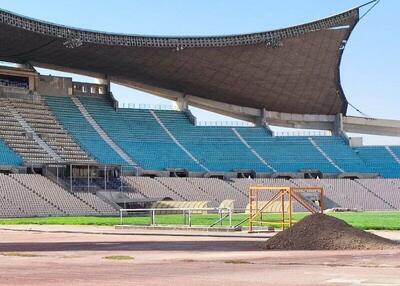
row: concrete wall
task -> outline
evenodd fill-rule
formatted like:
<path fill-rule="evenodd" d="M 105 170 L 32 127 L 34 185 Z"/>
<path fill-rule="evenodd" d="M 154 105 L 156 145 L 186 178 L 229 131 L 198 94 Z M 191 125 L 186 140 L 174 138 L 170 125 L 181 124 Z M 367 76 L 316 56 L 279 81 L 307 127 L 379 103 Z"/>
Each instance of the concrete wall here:
<path fill-rule="evenodd" d="M 52 96 L 59 95 L 67 96 L 72 95 L 73 91 L 73 89 L 72 78 L 58 77 L 52 76 L 40 75 L 39 78 L 39 82 L 37 90 L 40 95 L 48 95 Z"/>

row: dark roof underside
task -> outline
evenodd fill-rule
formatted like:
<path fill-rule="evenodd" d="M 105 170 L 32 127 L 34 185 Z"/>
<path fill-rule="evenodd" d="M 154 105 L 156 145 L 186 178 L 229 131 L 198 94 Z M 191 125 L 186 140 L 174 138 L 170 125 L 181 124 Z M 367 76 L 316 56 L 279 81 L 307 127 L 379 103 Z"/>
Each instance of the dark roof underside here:
<path fill-rule="evenodd" d="M 167 89 L 221 102 L 255 108 L 264 108 L 271 111 L 306 114 L 329 114 L 346 113 L 347 103 L 340 84 L 339 68 L 344 45 L 358 20 L 359 12 L 357 8 L 335 16 L 295 27 L 262 33 L 215 37 L 151 37 L 111 34 L 70 28 L 30 19 L 0 10 L 0 60 L 20 63 L 31 62 L 39 66 L 50 66 L 62 70 L 75 70 L 85 74 L 104 74 L 116 81 L 141 83 L 150 86 Z"/>

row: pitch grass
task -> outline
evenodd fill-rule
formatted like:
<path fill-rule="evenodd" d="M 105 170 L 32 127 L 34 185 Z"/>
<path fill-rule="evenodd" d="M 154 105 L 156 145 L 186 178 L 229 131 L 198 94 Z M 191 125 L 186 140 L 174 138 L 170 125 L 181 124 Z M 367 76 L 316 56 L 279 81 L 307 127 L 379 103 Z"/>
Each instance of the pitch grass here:
<path fill-rule="evenodd" d="M 3 252 L 5 253 L 0 253 L 0 256 L 15 257 L 30 257 L 28 258 L 35 257 L 40 257 L 41 255 L 34 254 L 21 252 Z"/>
<path fill-rule="evenodd" d="M 344 213 L 330 213 L 328 214 L 343 220 L 357 228 L 367 230 L 400 230 L 400 212 L 348 212 Z M 45 218 L 27 218 L 5 219 L 0 219 L 0 225 L 34 224 L 39 225 L 87 225 L 112 226 L 120 224 L 120 217 L 47 217 Z M 220 217 L 215 214 L 195 214 L 192 218 L 192 226 L 209 226 Z M 163 225 L 183 225 L 184 220 L 182 215 L 156 215 L 156 224 Z M 123 224 L 130 225 L 150 225 L 150 218 L 147 216 L 135 216 L 133 217 L 123 217 Z M 248 217 L 244 214 L 234 214 L 232 218 L 232 224 L 235 225 Z M 277 214 L 268 214 L 268 221 L 279 221 L 281 215 Z M 308 214 L 306 213 L 295 213 L 293 218 L 296 222 Z M 226 219 L 223 224 L 225 226 L 229 225 Z M 248 225 L 244 222 L 243 226 Z"/>

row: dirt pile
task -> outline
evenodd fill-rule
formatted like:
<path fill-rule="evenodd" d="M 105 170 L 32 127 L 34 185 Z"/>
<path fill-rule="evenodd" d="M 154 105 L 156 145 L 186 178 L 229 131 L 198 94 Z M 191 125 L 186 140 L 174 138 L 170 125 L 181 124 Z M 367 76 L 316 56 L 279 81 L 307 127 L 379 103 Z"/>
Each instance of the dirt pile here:
<path fill-rule="evenodd" d="M 348 250 L 352 249 L 356 250 L 396 248 L 400 246 L 398 243 L 378 236 L 368 232 L 354 228 L 345 222 L 334 217 L 322 214 L 314 214 L 306 217 L 288 229 L 277 234 L 266 242 L 266 249 L 284 250 L 282 249 L 293 250 Z"/>

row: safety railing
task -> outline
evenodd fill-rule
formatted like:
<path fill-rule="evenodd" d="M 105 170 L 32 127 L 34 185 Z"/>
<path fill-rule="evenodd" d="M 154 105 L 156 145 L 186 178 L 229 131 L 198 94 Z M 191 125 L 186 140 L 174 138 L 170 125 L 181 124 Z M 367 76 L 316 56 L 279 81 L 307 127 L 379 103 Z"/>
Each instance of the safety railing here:
<path fill-rule="evenodd" d="M 197 126 L 213 126 L 232 127 L 252 127 L 256 126 L 254 124 L 249 122 L 233 121 L 197 121 Z"/>
<path fill-rule="evenodd" d="M 147 104 L 129 103 L 120 103 L 120 108 L 135 109 L 143 109 L 162 110 L 171 110 L 175 111 L 179 109 L 176 106 L 172 105 L 151 104 Z"/>
<path fill-rule="evenodd" d="M 129 214 L 141 215 L 144 216 L 148 215 L 150 219 L 148 225 L 152 226 L 163 225 L 157 223 L 157 216 L 162 215 L 173 214 L 182 216 L 182 223 L 179 225 L 184 225 L 192 228 L 193 222 L 193 216 L 201 214 L 218 214 L 218 219 L 213 222 L 207 226 L 211 228 L 220 224 L 221 228 L 226 220 L 228 223 L 228 227 L 232 229 L 232 216 L 234 212 L 232 208 L 143 208 L 141 209 L 120 209 L 120 224 L 124 226 L 124 218 L 129 217 Z"/>
<path fill-rule="evenodd" d="M 285 131 L 274 131 L 273 134 L 278 137 L 293 136 L 302 136 L 300 137 L 307 136 L 315 137 L 320 136 L 331 136 L 332 134 L 331 132 L 327 131 Z"/>

